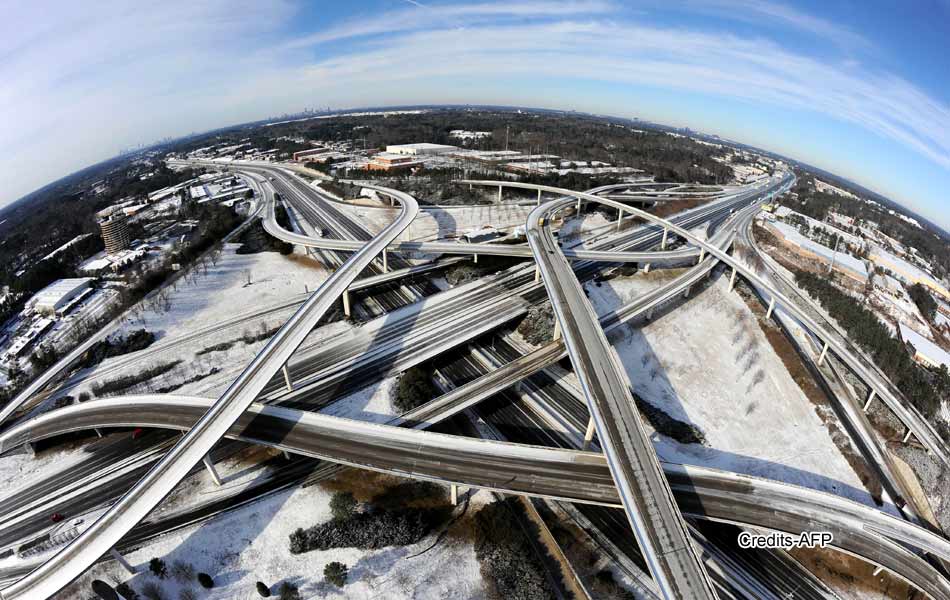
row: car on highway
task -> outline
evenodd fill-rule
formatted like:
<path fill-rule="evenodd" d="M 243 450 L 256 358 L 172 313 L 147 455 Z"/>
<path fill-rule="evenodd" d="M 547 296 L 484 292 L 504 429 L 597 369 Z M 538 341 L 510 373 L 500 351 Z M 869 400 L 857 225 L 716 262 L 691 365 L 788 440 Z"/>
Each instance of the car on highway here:
<path fill-rule="evenodd" d="M 64 520 L 65 516 L 60 513 L 56 512 L 58 513 L 53 513 L 50 517 L 50 518 L 53 523 L 58 523 Z"/>

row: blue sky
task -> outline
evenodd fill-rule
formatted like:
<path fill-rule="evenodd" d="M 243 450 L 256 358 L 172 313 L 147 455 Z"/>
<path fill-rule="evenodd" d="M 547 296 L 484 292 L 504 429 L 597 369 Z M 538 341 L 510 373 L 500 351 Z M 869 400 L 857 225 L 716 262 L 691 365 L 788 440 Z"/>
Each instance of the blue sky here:
<path fill-rule="evenodd" d="M 0 25 L 0 175 L 3 205 L 55 179 L 133 145 L 316 106 L 351 107 L 430 103 L 491 103 L 581 110 L 687 126 L 770 149 L 849 177 L 950 228 L 950 79 L 946 71 L 950 47 L 950 0 L 813 2 L 769 0 L 644 1 L 579 0 L 564 2 L 525 0 L 322 2 L 214 0 L 150 4 L 105 0 L 93 12 L 76 2 L 17 3 Z"/>

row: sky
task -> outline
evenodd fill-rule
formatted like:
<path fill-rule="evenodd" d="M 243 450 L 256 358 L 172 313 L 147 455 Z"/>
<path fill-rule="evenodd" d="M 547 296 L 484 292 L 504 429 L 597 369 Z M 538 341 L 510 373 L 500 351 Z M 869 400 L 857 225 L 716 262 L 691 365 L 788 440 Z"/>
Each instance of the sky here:
<path fill-rule="evenodd" d="M 166 0 L 154 3 L 100 0 L 95 10 L 75 1 L 7 2 L 0 32 L 0 206 L 61 177 L 139 144 L 317 107 L 347 108 L 419 104 L 494 104 L 584 111 L 683 126 L 765 148 L 840 174 L 883 194 L 950 230 L 950 76 L 950 0 L 867 0 L 796 2 L 777 0 L 595 0 L 349 1 Z"/>

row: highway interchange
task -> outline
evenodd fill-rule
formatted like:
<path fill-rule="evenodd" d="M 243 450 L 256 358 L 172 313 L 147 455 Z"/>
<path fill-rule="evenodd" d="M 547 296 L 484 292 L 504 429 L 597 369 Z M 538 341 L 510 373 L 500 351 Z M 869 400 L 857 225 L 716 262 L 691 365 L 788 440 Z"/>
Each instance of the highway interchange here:
<path fill-rule="evenodd" d="M 24 442 L 83 428 L 137 426 L 180 429 L 188 433 L 163 453 L 149 448 L 151 468 L 90 527 L 42 566 L 0 591 L 1 598 L 50 597 L 119 543 L 226 436 L 332 462 L 444 482 L 578 502 L 623 506 L 662 598 L 715 598 L 724 588 L 710 577 L 682 514 L 792 532 L 819 521 L 835 528 L 839 548 L 888 569 L 934 598 L 950 598 L 950 588 L 940 572 L 903 544 L 947 561 L 946 540 L 916 525 L 852 503 L 833 507 L 834 501 L 780 484 L 689 467 L 659 464 L 630 398 L 630 385 L 603 332 L 633 318 L 646 316 L 689 290 L 721 262 L 751 283 L 781 315 L 792 316 L 820 342 L 819 367 L 829 351 L 870 386 L 933 454 L 945 462 L 950 454 L 927 422 L 848 344 L 726 251 L 741 231 L 745 237 L 758 203 L 790 186 L 790 175 L 776 177 L 766 186 L 716 196 L 713 202 L 666 220 L 610 198 L 653 199 L 659 194 L 618 193 L 616 186 L 584 193 L 511 182 L 462 182 L 537 190 L 537 206 L 527 221 L 528 246 L 394 241 L 419 212 L 412 196 L 377 186 L 376 190 L 400 203 L 399 217 L 373 237 L 296 176 L 268 165 L 227 165 L 256 182 L 266 200 L 252 218 L 262 216 L 265 230 L 279 238 L 338 258 L 336 272 L 307 299 L 219 400 L 154 398 L 94 401 L 20 421 L 0 436 L 0 450 L 5 451 Z M 421 431 L 522 382 L 529 385 L 565 355 L 569 355 L 589 410 L 575 405 L 558 416 L 584 435 L 570 443 L 600 447 L 604 454 L 459 438 L 425 446 L 440 435 Z M 326 416 L 311 412 L 366 382 L 403 369 L 468 343 L 467 367 L 477 376 L 388 425 L 371 425 L 349 420 L 328 425 Z M 577 282 L 594 275 L 602 263 L 696 264 L 679 277 L 599 321 Z M 477 287 L 440 293 L 410 279 L 446 264 L 411 265 L 387 253 L 490 255 L 532 259 L 535 265 L 518 265 L 481 279 Z M 562 338 L 507 362 L 494 346 L 490 351 L 478 338 L 521 316 L 544 297 L 550 298 Z M 591 240 L 582 248 L 561 248 L 550 229 L 556 214 L 583 203 L 602 203 L 618 209 L 618 232 Z M 384 292 L 358 304 L 356 312 L 369 320 L 355 336 L 330 345 L 300 346 L 312 329 L 339 301 L 349 305 L 351 294 L 384 284 Z M 313 226 L 331 235 L 312 236 L 286 230 L 276 223 L 274 190 Z M 690 230 L 703 222 L 718 226 L 710 239 L 699 239 Z M 69 365 L 56 367 L 21 403 L 61 375 Z M 624 212 L 654 224 L 622 230 Z M 668 238 L 675 235 L 687 243 L 681 249 L 667 250 Z M 440 458 L 427 471 L 423 455 L 435 450 Z M 414 459 L 393 451 L 396 447 L 416 449 Z M 589 485 L 571 484 L 589 472 Z M 295 426 L 264 424 L 282 419 Z M 18 405 L 4 408 L 5 420 Z M 556 198 L 542 203 L 542 191 Z M 592 441 L 589 418 L 598 435 Z M 370 277 L 356 278 L 370 267 Z"/>

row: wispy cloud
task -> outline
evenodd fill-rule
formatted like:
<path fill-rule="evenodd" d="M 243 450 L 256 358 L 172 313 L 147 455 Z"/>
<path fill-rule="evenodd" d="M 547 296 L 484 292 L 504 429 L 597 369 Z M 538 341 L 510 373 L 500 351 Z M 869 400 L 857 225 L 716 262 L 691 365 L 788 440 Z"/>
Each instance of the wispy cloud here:
<path fill-rule="evenodd" d="M 907 81 L 891 73 L 856 68 L 852 63 L 835 64 L 792 53 L 763 38 L 748 39 L 720 33 L 654 27 L 600 20 L 569 21 L 559 20 L 550 23 L 483 26 L 467 30 L 465 36 L 451 30 L 422 27 L 382 41 L 374 40 L 362 49 L 321 61 L 306 68 L 309 81 L 359 88 L 387 81 L 430 81 L 452 77 L 479 77 L 488 81 L 499 78 L 532 77 L 596 80 L 687 91 L 819 113 L 854 124 L 905 145 L 943 167 L 950 169 L 950 113 L 947 106 Z"/>
<path fill-rule="evenodd" d="M 399 102 L 509 102 L 562 107 L 584 101 L 578 97 L 540 97 L 532 91 L 539 82 L 609 82 L 614 90 L 668 90 L 731 100 L 737 105 L 777 107 L 820 114 L 870 132 L 909 149 L 944 170 L 950 170 L 950 111 L 947 104 L 895 73 L 868 66 L 859 49 L 836 58 L 792 51 L 784 41 L 789 31 L 814 37 L 837 38 L 855 49 L 868 46 L 866 40 L 843 27 L 772 0 L 716 0 L 687 6 L 701 17 L 681 21 L 689 26 L 660 26 L 654 14 L 663 7 L 645 0 L 636 5 L 646 13 L 630 11 L 628 4 L 599 0 L 520 0 L 453 3 L 423 0 L 377 14 L 349 15 L 311 33 L 288 38 L 286 30 L 301 31 L 296 4 L 222 0 L 175 1 L 138 6 L 112 0 L 91 13 L 84 6 L 64 1 L 51 20 L 48 6 L 20 2 L 0 25 L 0 82 L 0 145 L 7 157 L 0 164 L 0 180 L 8 182 L 1 202 L 127 145 L 317 105 L 360 106 Z M 724 22 L 737 19 L 761 20 L 771 23 L 753 36 L 735 34 Z M 683 114 L 684 123 L 702 115 Z M 724 18 L 705 19 L 711 10 Z M 786 35 L 769 37 L 780 26 Z M 610 112 L 608 95 L 600 105 Z"/>
<path fill-rule="evenodd" d="M 687 2 L 686 7 L 696 12 L 714 14 L 724 18 L 754 23 L 761 27 L 784 27 L 807 33 L 823 41 L 843 46 L 868 49 L 873 45 L 868 40 L 847 27 L 802 11 L 788 4 L 769 0 L 696 0 Z"/>
<path fill-rule="evenodd" d="M 548 0 L 522 0 L 510 2 L 491 2 L 467 4 L 429 4 L 424 6 L 424 10 L 409 8 L 395 10 L 372 16 L 361 16 L 312 34 L 288 41 L 283 47 L 290 49 L 315 46 L 335 41 L 381 35 L 389 35 L 412 31 L 445 27 L 469 27 L 513 19 L 554 19 L 577 15 L 589 15 L 605 13 L 616 8 L 613 4 L 604 0 L 578 0 L 565 2 Z"/>

